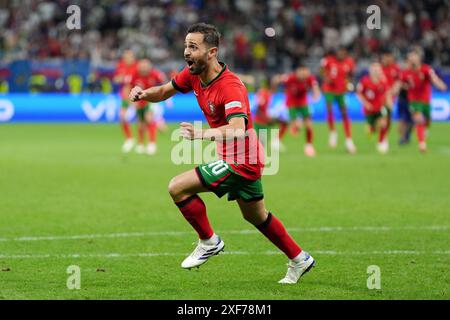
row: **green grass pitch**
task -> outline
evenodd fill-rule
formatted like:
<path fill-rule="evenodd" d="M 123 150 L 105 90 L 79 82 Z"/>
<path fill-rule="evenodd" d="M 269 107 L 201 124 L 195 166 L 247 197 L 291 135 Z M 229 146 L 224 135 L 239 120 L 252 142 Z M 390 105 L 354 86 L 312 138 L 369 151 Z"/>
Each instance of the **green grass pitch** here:
<path fill-rule="evenodd" d="M 187 271 L 180 267 L 181 260 L 195 247 L 196 235 L 180 214 L 166 192 L 170 178 L 194 165 L 174 165 L 170 160 L 171 142 L 169 133 L 159 135 L 159 152 L 153 157 L 132 153 L 125 157 L 120 151 L 122 140 L 119 125 L 57 124 L 0 124 L 0 299 L 391 299 L 449 299 L 450 279 L 450 124 L 434 123 L 430 132 L 429 153 L 419 155 L 416 142 L 404 147 L 396 146 L 396 132 L 391 132 L 391 152 L 385 156 L 375 152 L 375 141 L 369 141 L 361 122 L 353 127 L 358 154 L 352 156 L 344 153 L 342 131 L 340 122 L 340 147 L 336 150 L 328 150 L 325 124 L 315 124 L 317 157 L 309 160 L 302 154 L 303 136 L 286 138 L 287 152 L 281 154 L 279 174 L 263 178 L 266 206 L 280 218 L 300 245 L 315 257 L 317 266 L 296 285 L 282 286 L 276 282 L 285 275 L 287 259 L 241 217 L 236 204 L 209 194 L 203 195 L 213 227 L 226 243 L 226 252 L 212 259 L 198 270 Z M 81 271 L 81 290 L 69 290 L 66 285 L 69 265 L 79 266 Z M 381 272 L 381 290 L 369 290 L 367 267 L 377 265 Z"/>

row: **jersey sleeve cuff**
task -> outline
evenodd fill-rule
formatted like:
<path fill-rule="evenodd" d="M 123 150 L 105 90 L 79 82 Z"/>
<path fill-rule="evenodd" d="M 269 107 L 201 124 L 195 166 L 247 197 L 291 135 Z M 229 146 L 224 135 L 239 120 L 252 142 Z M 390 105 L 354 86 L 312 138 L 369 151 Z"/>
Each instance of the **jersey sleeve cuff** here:
<path fill-rule="evenodd" d="M 175 79 L 172 79 L 171 82 L 174 88 L 178 91 L 182 93 L 186 93 L 189 91 L 184 90 L 179 86 L 178 85 L 175 81 Z"/>
<path fill-rule="evenodd" d="M 245 123 L 247 124 L 248 121 L 247 116 L 245 113 L 235 113 L 227 115 L 226 119 L 228 123 L 230 120 L 231 119 L 237 117 L 241 117 L 245 118 Z"/>

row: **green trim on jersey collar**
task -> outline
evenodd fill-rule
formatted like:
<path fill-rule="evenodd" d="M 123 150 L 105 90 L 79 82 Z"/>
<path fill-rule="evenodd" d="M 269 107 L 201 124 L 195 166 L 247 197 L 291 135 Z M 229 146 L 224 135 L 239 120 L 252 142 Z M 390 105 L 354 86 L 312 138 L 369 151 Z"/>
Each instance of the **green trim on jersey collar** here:
<path fill-rule="evenodd" d="M 219 62 L 219 64 L 223 64 L 223 68 L 222 69 L 217 76 L 208 82 L 209 83 L 204 84 L 200 78 L 201 87 L 202 86 L 204 88 L 208 86 L 213 82 L 220 77 L 220 76 L 225 70 L 227 66 L 225 63 L 221 62 Z"/>

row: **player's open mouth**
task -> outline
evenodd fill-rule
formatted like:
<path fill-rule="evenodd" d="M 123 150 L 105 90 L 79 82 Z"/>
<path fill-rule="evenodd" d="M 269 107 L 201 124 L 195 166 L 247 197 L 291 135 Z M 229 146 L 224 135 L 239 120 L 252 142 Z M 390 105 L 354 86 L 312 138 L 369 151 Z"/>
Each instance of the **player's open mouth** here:
<path fill-rule="evenodd" d="M 185 60 L 187 63 L 190 70 L 191 70 L 194 64 L 194 61 L 186 59 Z"/>

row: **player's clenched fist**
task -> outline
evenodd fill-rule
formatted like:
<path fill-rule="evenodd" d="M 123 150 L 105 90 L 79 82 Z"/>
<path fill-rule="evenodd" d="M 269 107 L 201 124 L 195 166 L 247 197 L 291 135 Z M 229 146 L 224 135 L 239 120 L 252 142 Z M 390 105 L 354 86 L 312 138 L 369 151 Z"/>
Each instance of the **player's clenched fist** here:
<path fill-rule="evenodd" d="M 185 122 L 182 122 L 180 125 L 180 135 L 186 139 L 192 140 L 195 139 L 201 139 L 202 137 L 202 130 L 196 129 L 193 124 Z"/>
<path fill-rule="evenodd" d="M 129 100 L 133 102 L 140 100 L 141 100 L 145 97 L 145 93 L 143 89 L 141 87 L 137 86 L 134 86 L 130 92 L 129 96 Z"/>

